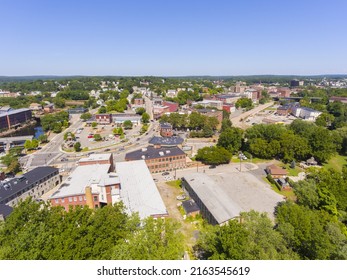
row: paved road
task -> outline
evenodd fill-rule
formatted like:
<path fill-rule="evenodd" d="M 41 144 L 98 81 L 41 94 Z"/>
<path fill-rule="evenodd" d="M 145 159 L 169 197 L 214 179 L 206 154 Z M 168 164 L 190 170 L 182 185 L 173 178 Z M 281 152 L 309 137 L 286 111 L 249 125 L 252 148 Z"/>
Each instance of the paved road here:
<path fill-rule="evenodd" d="M 256 114 L 261 111 L 268 107 L 272 106 L 274 103 L 275 102 L 270 102 L 262 105 L 260 105 L 255 108 L 245 112 L 238 116 L 234 117 L 230 117 L 231 123 L 232 121 L 233 126 L 245 129 L 251 125 L 249 125 L 242 121 L 249 116 Z"/>

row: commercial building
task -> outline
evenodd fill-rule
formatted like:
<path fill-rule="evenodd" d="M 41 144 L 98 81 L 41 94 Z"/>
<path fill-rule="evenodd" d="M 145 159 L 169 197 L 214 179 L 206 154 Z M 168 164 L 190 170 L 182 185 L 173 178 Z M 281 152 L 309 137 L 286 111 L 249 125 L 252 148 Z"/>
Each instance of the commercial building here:
<path fill-rule="evenodd" d="M 160 135 L 164 137 L 172 137 L 173 135 L 173 128 L 171 124 L 169 123 L 160 123 Z"/>
<path fill-rule="evenodd" d="M 151 173 L 155 173 L 167 171 L 171 171 L 177 169 L 182 169 L 186 167 L 186 154 L 180 148 L 176 147 L 167 147 L 159 148 L 148 146 L 147 148 L 143 148 L 126 154 L 124 159 L 127 161 L 139 160 L 144 159 Z"/>
<path fill-rule="evenodd" d="M 30 109 L 24 109 L 26 108 L 20 109 L 12 109 L 10 108 L 7 110 L 4 109 L 0 111 L 0 130 L 5 130 L 13 128 L 21 125 L 31 120 L 32 118 L 32 113 Z"/>
<path fill-rule="evenodd" d="M 190 173 L 192 174 L 185 175 L 182 179 L 182 186 L 186 192 L 188 192 L 189 196 L 193 199 L 200 209 L 200 213 L 207 221 L 213 225 L 221 225 L 227 222 L 232 219 L 238 218 L 242 210 L 240 206 L 230 197 L 229 193 L 225 192 L 223 187 L 218 184 L 212 179 L 204 173 Z"/>
<path fill-rule="evenodd" d="M 4 204 L 12 207 L 18 204 L 20 200 L 24 200 L 30 196 L 36 199 L 56 186 L 61 183 L 61 178 L 59 174 L 59 169 L 52 167 L 46 166 L 38 167 L 20 176 L 14 178 L 10 180 L 5 180 L 0 182 L 0 205 Z"/>
<path fill-rule="evenodd" d="M 133 123 L 132 124 L 136 126 L 140 124 L 141 122 L 141 116 L 136 114 L 112 114 L 112 119 L 114 123 L 118 126 L 122 126 L 124 122 L 125 121 L 129 120 Z"/>
<path fill-rule="evenodd" d="M 156 218 L 169 216 L 159 192 L 147 167 L 145 161 L 141 160 L 136 161 L 126 162 L 116 162 L 116 170 L 121 183 L 120 194 L 121 201 L 124 203 L 129 214 L 134 213 L 138 213 L 141 219 L 148 217 L 154 217 Z"/>
<path fill-rule="evenodd" d="M 111 169 L 111 164 L 92 164 L 86 165 L 78 166 L 66 180 L 62 184 L 58 190 L 50 197 L 51 204 L 54 206 L 63 206 L 67 212 L 69 207 L 78 205 L 82 206 L 86 205 L 92 209 L 101 207 L 101 206 L 115 203 L 120 201 L 119 193 L 120 183 L 117 174 L 113 173 Z"/>
<path fill-rule="evenodd" d="M 88 109 L 86 108 L 81 107 L 78 107 L 74 108 L 68 109 L 68 113 L 71 114 L 82 114 L 88 111 Z"/>
<path fill-rule="evenodd" d="M 95 117 L 95 121 L 99 124 L 103 124 L 108 125 L 106 124 L 111 124 L 112 120 L 112 114 L 96 114 Z"/>
<path fill-rule="evenodd" d="M 181 146 L 184 141 L 183 138 L 182 138 L 178 136 L 166 137 L 162 137 L 154 136 L 149 140 L 149 144 L 153 146 L 158 148 L 163 147 L 168 147 Z"/>
<path fill-rule="evenodd" d="M 223 108 L 223 102 L 218 100 L 208 100 L 204 99 L 206 100 L 195 102 L 193 102 L 192 105 L 193 107 L 198 106 L 203 106 L 204 108 L 211 107 L 216 108 L 218 110 L 222 110 Z"/>
<path fill-rule="evenodd" d="M 303 107 L 293 107 L 292 110 L 292 114 L 297 117 L 306 120 L 310 121 L 314 121 L 316 120 L 318 116 L 322 114 L 322 112 L 315 110 L 311 108 Z"/>
<path fill-rule="evenodd" d="M 97 162 L 90 157 L 90 160 L 82 160 L 74 171 L 60 187 L 50 198 L 52 206 L 63 206 L 67 212 L 70 207 L 79 206 L 87 206 L 94 209 L 120 202 L 123 202 L 129 214 L 138 213 L 141 219 L 148 217 L 164 217 L 168 215 L 167 211 L 156 186 L 146 164 L 143 160 L 127 162 L 117 162 L 115 170 L 113 170 L 111 165 L 105 161 L 101 160 Z M 106 158 L 106 154 L 100 156 Z"/>

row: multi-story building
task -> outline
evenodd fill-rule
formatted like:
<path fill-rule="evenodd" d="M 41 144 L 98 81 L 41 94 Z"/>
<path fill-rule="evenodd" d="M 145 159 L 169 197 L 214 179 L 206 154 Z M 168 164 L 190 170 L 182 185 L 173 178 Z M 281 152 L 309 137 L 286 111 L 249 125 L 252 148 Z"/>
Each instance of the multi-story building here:
<path fill-rule="evenodd" d="M 179 104 L 175 102 L 165 101 L 163 101 L 162 104 L 164 107 L 168 107 L 169 108 L 164 111 L 168 112 L 176 112 L 178 110 Z"/>
<path fill-rule="evenodd" d="M 222 110 L 223 108 L 223 102 L 218 100 L 208 100 L 204 99 L 203 101 L 194 102 L 193 101 L 192 106 L 197 106 L 199 105 L 204 107 L 205 108 L 209 107 L 213 107 L 217 109 L 218 110 Z"/>
<path fill-rule="evenodd" d="M 182 146 L 183 141 L 184 142 L 183 138 L 182 138 L 178 136 L 166 137 L 162 137 L 154 136 L 149 140 L 149 144 L 157 148 L 165 147 L 169 147 Z"/>
<path fill-rule="evenodd" d="M 9 109 L 6 111 L 2 110 L 0 113 L 0 130 L 5 130 L 13 128 L 25 123 L 31 120 L 32 118 L 32 113 L 30 109 L 26 109 L 25 108 L 21 109 Z"/>
<path fill-rule="evenodd" d="M 148 146 L 147 148 L 143 148 L 126 154 L 125 159 L 126 161 L 130 161 L 144 159 L 151 173 L 155 173 L 167 171 L 171 171 L 177 169 L 182 169 L 186 167 L 186 155 L 180 148 L 176 147 L 163 147 L 159 148 Z"/>
<path fill-rule="evenodd" d="M 77 167 L 68 178 L 64 181 L 60 187 L 50 198 L 52 206 L 63 206 L 67 212 L 70 206 L 75 206 L 79 205 L 82 206 L 86 205 L 93 209 L 101 207 L 108 204 L 112 204 L 120 201 L 119 192 L 120 184 L 118 176 L 111 171 L 111 164 L 90 164 L 88 165 L 82 165 Z"/>
<path fill-rule="evenodd" d="M 144 104 L 144 99 L 142 98 L 135 98 L 134 101 L 134 105 L 139 106 L 145 105 Z"/>
<path fill-rule="evenodd" d="M 171 124 L 169 123 L 160 123 L 160 135 L 164 137 L 169 137 L 173 136 L 173 128 Z"/>
<path fill-rule="evenodd" d="M 67 212 L 70 207 L 81 206 L 87 206 L 93 209 L 102 207 L 106 205 L 112 205 L 118 202 L 123 202 L 125 206 L 125 211 L 130 214 L 134 213 L 138 213 L 141 219 L 148 217 L 166 217 L 168 214 L 159 192 L 147 167 L 145 161 L 141 160 L 128 162 L 117 162 L 115 170 L 112 170 L 111 164 L 101 161 L 97 162 L 90 157 L 90 160 L 81 160 L 87 165 L 79 165 L 69 177 L 63 182 L 58 191 L 53 194 L 50 198 L 52 206 L 63 206 Z"/>
<path fill-rule="evenodd" d="M 12 207 L 18 204 L 20 200 L 23 200 L 30 196 L 36 199 L 42 196 L 42 195 L 50 190 L 61 182 L 61 177 L 59 174 L 59 169 L 52 167 L 46 166 L 38 167 L 22 175 L 10 180 L 5 180 L 0 182 L 0 204 L 4 204 Z"/>
<path fill-rule="evenodd" d="M 282 88 L 277 88 L 278 97 L 283 98 L 290 97 L 291 93 L 291 90 L 287 87 L 280 87 Z"/>
<path fill-rule="evenodd" d="M 112 114 L 108 114 L 104 113 L 106 114 L 96 114 L 95 117 L 95 121 L 99 124 L 111 124 L 112 122 Z"/>

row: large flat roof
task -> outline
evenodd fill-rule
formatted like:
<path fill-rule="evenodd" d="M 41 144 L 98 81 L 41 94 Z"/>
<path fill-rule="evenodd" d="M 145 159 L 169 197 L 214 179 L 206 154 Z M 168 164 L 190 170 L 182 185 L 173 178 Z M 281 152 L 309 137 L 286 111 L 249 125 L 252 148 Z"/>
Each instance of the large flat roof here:
<path fill-rule="evenodd" d="M 38 167 L 22 175 L 9 180 L 2 181 L 0 184 L 0 202 L 26 189 L 34 184 L 39 183 L 40 180 L 50 175 L 54 174 L 58 174 L 58 169 L 53 167 L 47 166 L 41 166 L 43 167 Z"/>
<path fill-rule="evenodd" d="M 87 162 L 98 161 L 102 161 L 109 160 L 111 156 L 111 153 L 106 153 L 104 154 L 93 154 L 89 155 L 90 156 L 86 158 L 82 158 L 77 162 Z"/>
<path fill-rule="evenodd" d="M 109 164 L 94 164 L 92 165 L 86 165 L 78 166 L 67 179 L 63 182 L 61 186 L 50 198 L 58 198 L 70 196 L 75 195 L 85 194 L 85 187 L 91 186 L 93 191 L 99 191 L 94 187 L 107 185 L 112 183 L 116 184 L 119 183 L 119 178 L 113 173 L 108 173 L 111 165 Z"/>
<path fill-rule="evenodd" d="M 185 153 L 179 148 L 175 146 L 176 147 L 171 147 L 155 148 L 152 146 L 148 146 L 147 148 L 143 148 L 126 154 L 125 157 L 126 160 L 133 160 L 150 159 L 154 159 L 164 157 L 174 156 L 181 155 L 185 155 Z"/>
<path fill-rule="evenodd" d="M 184 179 L 190 186 L 218 223 L 221 224 L 229 220 L 239 216 L 240 212 L 242 212 L 242 209 L 224 189 L 221 185 L 218 184 L 209 176 L 203 173 L 190 173 L 192 174 L 185 175 Z"/>
<path fill-rule="evenodd" d="M 121 198 L 126 207 L 128 212 L 131 213 L 138 212 L 141 219 L 151 216 L 162 215 L 168 215 L 166 208 L 150 172 L 144 160 L 136 160 L 138 161 L 122 162 L 116 162 L 116 171 L 120 178 L 121 184 L 121 193 L 120 191 Z"/>

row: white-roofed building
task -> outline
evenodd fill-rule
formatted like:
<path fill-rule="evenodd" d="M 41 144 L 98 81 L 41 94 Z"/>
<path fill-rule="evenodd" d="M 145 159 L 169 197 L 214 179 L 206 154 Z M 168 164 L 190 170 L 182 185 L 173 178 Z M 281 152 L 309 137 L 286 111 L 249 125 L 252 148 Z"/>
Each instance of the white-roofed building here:
<path fill-rule="evenodd" d="M 88 165 L 78 166 L 66 180 L 62 183 L 60 187 L 50 198 L 51 204 L 54 206 L 63 206 L 67 211 L 70 205 L 74 206 L 78 205 L 82 206 L 87 205 L 91 208 L 98 208 L 108 204 L 113 204 L 120 201 L 120 197 L 119 193 L 120 183 L 118 175 L 114 172 L 110 172 L 111 168 L 111 164 L 94 164 Z"/>
<path fill-rule="evenodd" d="M 132 213 L 138 212 L 141 219 L 151 216 L 152 217 L 164 217 L 168 215 L 166 208 L 150 172 L 144 160 L 134 160 L 136 161 L 122 162 L 116 162 L 116 170 L 121 182 L 121 189 L 120 196 L 128 211 Z"/>
<path fill-rule="evenodd" d="M 227 222 L 232 219 L 238 218 L 242 209 L 224 189 L 211 178 L 207 175 L 203 173 L 194 173 L 186 175 L 182 178 L 182 187 L 188 192 L 190 196 L 200 208 L 200 212 L 205 219 L 210 223 L 214 225 L 219 224 L 223 224 Z"/>
<path fill-rule="evenodd" d="M 91 208 L 97 208 L 116 203 L 122 201 L 124 204 L 128 213 L 138 213 L 141 219 L 148 217 L 164 217 L 168 215 L 166 208 L 147 166 L 144 160 L 140 160 L 128 162 L 120 162 L 116 163 L 116 172 L 113 172 L 113 165 L 108 162 L 111 154 L 95 154 L 86 159 L 79 160 L 79 165 L 66 180 L 62 183 L 60 187 L 50 198 L 52 206 L 63 206 L 67 212 L 70 206 L 87 206 Z"/>

